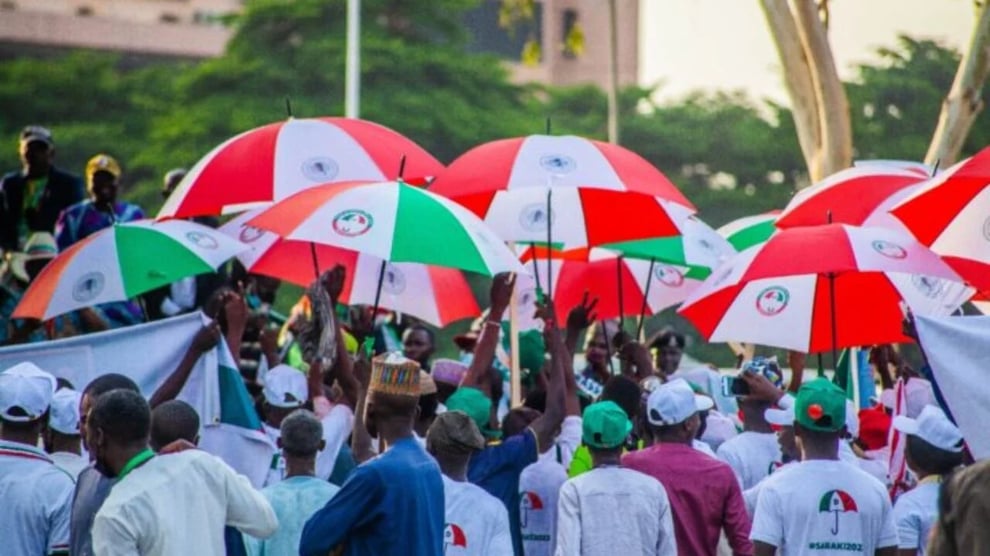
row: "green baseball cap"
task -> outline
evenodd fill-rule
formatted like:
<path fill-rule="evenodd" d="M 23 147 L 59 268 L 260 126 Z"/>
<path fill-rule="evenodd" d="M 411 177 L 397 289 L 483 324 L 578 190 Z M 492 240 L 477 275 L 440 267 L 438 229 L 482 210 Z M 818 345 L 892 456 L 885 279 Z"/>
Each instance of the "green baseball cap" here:
<path fill-rule="evenodd" d="M 472 387 L 459 387 L 448 399 L 445 405 L 448 411 L 460 411 L 466 413 L 475 423 L 486 438 L 501 438 L 501 431 L 489 428 L 489 418 L 492 405 L 492 400 L 480 390 Z"/>
<path fill-rule="evenodd" d="M 794 420 L 805 429 L 824 432 L 836 432 L 842 429 L 846 424 L 846 393 L 826 378 L 818 378 L 802 385 L 797 393 L 794 409 Z"/>
<path fill-rule="evenodd" d="M 625 412 L 620 406 L 611 401 L 601 401 L 589 405 L 584 411 L 582 418 L 582 440 L 588 446 L 601 449 L 612 449 L 622 445 L 632 429 L 632 424 Z"/>

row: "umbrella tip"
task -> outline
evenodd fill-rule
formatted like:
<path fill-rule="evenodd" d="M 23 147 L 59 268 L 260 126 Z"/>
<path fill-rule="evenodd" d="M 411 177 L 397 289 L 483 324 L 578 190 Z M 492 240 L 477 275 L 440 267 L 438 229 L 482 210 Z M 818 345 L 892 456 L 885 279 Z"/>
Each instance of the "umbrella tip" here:
<path fill-rule="evenodd" d="M 546 135 L 551 135 L 551 117 L 547 115 L 545 122 L 546 126 L 545 124 Z"/>
<path fill-rule="evenodd" d="M 285 105 L 287 116 L 289 119 L 293 118 L 293 114 L 292 109 L 291 102 L 290 98 L 287 95 L 285 98 Z"/>

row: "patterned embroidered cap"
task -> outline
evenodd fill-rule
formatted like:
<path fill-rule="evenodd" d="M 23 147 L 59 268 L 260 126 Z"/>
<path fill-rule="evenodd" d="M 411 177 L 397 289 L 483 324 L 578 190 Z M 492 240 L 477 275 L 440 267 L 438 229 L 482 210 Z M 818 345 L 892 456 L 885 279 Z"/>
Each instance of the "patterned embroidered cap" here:
<path fill-rule="evenodd" d="M 399 352 L 393 352 L 376 356 L 372 361 L 372 372 L 369 385 L 369 393 L 373 392 L 396 395 L 415 397 L 420 397 L 420 366 L 416 361 L 406 358 Z"/>

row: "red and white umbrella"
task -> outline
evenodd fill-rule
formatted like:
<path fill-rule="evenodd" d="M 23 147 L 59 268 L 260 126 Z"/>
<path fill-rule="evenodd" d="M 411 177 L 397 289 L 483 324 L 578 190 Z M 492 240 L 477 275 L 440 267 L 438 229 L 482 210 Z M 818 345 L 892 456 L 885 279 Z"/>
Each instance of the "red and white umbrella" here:
<path fill-rule="evenodd" d="M 840 171 L 796 193 L 777 219 L 776 224 L 778 228 L 822 225 L 830 222 L 862 225 L 884 201 L 903 190 L 924 181 L 928 176 L 916 168 L 903 168 L 888 164 L 868 164 Z"/>
<path fill-rule="evenodd" d="M 340 301 L 349 305 L 375 305 L 379 272 L 383 281 L 378 306 L 398 312 L 409 314 L 440 328 L 457 320 L 477 316 L 481 312 L 464 274 L 456 269 L 413 263 L 386 263 L 383 271 L 382 259 L 347 249 L 302 241 L 284 239 L 273 233 L 246 224 L 262 210 L 256 209 L 242 214 L 221 227 L 219 231 L 248 245 L 250 249 L 239 255 L 238 259 L 249 272 L 275 277 L 305 287 L 321 272 L 341 263 L 348 270 Z"/>
<path fill-rule="evenodd" d="M 551 289 L 558 320 L 565 323 L 568 311 L 580 303 L 585 293 L 599 299 L 595 311 L 599 318 L 636 317 L 658 313 L 685 300 L 702 281 L 690 277 L 686 267 L 626 258 L 611 250 L 593 248 L 549 253 Z M 524 250 L 522 258 L 533 272 L 532 276 L 520 276 L 517 282 L 517 297 L 522 315 L 532 314 L 536 298 L 536 274 L 538 269 L 542 287 L 547 288 L 547 249 L 539 248 Z M 533 257 L 539 258 L 534 264 Z M 619 300 L 621 294 L 621 312 Z"/>
<path fill-rule="evenodd" d="M 691 321 L 708 340 L 746 342 L 812 353 L 857 346 L 908 341 L 901 332 L 902 302 L 917 315 L 945 315 L 955 311 L 974 293 L 958 275 L 934 253 L 908 236 L 890 230 L 832 224 L 782 230 L 762 245 L 749 248 L 728 261 L 699 287 L 678 311 Z"/>
<path fill-rule="evenodd" d="M 204 157 L 190 170 L 159 212 L 157 218 L 228 214 L 286 198 L 303 189 L 319 184 L 357 180 L 380 181 L 397 179 L 403 156 L 405 160 L 402 174 L 409 183 L 436 175 L 444 168 L 433 156 L 408 138 L 384 126 L 365 120 L 335 117 L 290 119 L 256 128 L 229 139 Z"/>
<path fill-rule="evenodd" d="M 671 207 L 690 213 L 696 210 L 677 188 L 657 169 L 636 154 L 621 147 L 579 137 L 534 135 L 527 137 L 494 141 L 475 148 L 462 155 L 440 174 L 429 190 L 453 199 L 484 219 L 506 241 L 553 243 L 568 249 L 639 239 L 674 235 L 678 233 Z"/>
<path fill-rule="evenodd" d="M 902 222 L 919 241 L 941 255 L 946 262 L 981 292 L 990 292 L 990 148 L 986 148 L 974 156 L 957 164 L 923 184 L 915 193 L 892 209 L 891 214 Z"/>

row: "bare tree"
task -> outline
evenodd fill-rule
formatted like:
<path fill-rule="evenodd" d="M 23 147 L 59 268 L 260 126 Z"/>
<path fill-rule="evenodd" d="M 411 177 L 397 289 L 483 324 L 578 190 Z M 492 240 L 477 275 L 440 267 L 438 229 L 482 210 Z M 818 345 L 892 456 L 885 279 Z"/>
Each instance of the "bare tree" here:
<path fill-rule="evenodd" d="M 974 122 L 984 106 L 981 97 L 981 91 L 990 70 L 990 1 L 977 2 L 978 11 L 976 22 L 968 49 L 961 60 L 952 86 L 943 104 L 937 126 L 925 158 L 926 162 L 934 164 L 937 160 L 943 166 L 951 165 L 958 159 L 965 141 Z"/>

